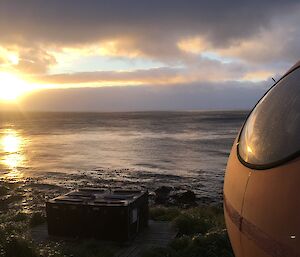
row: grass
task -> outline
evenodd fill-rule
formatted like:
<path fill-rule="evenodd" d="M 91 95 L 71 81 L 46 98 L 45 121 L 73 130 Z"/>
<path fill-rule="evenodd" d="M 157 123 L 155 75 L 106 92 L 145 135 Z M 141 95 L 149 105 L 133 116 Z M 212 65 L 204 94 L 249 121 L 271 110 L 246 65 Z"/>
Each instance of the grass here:
<path fill-rule="evenodd" d="M 151 210 L 150 213 L 151 217 L 157 220 L 171 220 L 173 225 L 178 231 L 178 237 L 171 242 L 168 247 L 162 248 L 153 248 L 143 253 L 143 257 L 222 257 L 234 257 L 225 226 L 224 218 L 222 208 L 212 207 L 197 207 L 185 210 L 175 209 L 174 208 L 156 207 Z"/>
<path fill-rule="evenodd" d="M 35 257 L 39 256 L 38 252 L 33 244 L 28 237 L 25 236 L 25 232 L 28 228 L 27 221 L 26 223 L 27 217 L 20 213 L 15 215 L 5 215 L 6 217 L 1 216 L 0 235 L 0 256 L 11 257 Z"/>
<path fill-rule="evenodd" d="M 24 238 L 17 236 L 10 236 L 6 241 L 1 250 L 2 250 L 2 256 L 9 257 L 39 257 L 38 251 L 36 249 L 32 243 L 28 240 Z"/>
<path fill-rule="evenodd" d="M 224 219 L 223 212 L 221 208 L 213 207 L 197 207 L 186 210 L 181 211 L 179 215 L 172 221 L 175 227 L 179 230 L 179 234 L 182 235 L 204 234 L 212 230 L 219 229 L 225 229 L 225 224 Z"/>
<path fill-rule="evenodd" d="M 1 181 L 0 184 L 0 257 L 37 257 L 41 256 L 39 247 L 31 241 L 29 234 L 30 227 L 34 226 L 42 222 L 42 213 L 35 213 L 29 214 L 22 211 L 22 206 L 20 203 L 23 198 L 23 195 L 18 191 L 20 184 L 18 183 L 10 183 Z M 13 208 L 9 207 L 12 203 Z M 16 207 L 15 205 L 16 203 L 19 203 Z M 51 256 L 47 254 L 46 256 Z M 45 222 L 44 218 L 43 222 Z"/>
<path fill-rule="evenodd" d="M 180 213 L 181 213 L 179 208 L 173 207 L 168 208 L 166 207 L 153 207 L 155 208 L 150 208 L 150 212 L 149 213 L 150 219 L 158 221 L 171 221 L 178 217 Z"/>

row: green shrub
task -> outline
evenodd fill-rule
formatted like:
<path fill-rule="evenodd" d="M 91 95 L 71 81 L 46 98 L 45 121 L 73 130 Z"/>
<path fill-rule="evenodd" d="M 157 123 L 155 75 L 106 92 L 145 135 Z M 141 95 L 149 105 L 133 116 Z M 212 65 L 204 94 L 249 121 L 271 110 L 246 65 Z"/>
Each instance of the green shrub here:
<path fill-rule="evenodd" d="M 182 212 L 178 217 L 174 219 L 173 224 L 178 230 L 179 234 L 182 235 L 203 234 L 207 233 L 210 229 L 221 229 L 225 228 L 223 213 L 219 211 L 219 209 L 212 207 L 196 207 Z"/>
<path fill-rule="evenodd" d="M 230 242 L 226 230 L 219 230 L 221 231 L 216 231 L 205 234 L 207 235 L 201 236 L 197 236 L 192 238 L 192 247 L 194 248 L 198 248 L 205 249 L 204 257 L 218 256 L 227 257 L 232 257 L 234 256 L 232 251 Z"/>
<path fill-rule="evenodd" d="M 191 238 L 188 236 L 183 236 L 175 239 L 170 243 L 170 247 L 175 250 L 178 251 L 182 250 L 180 249 L 184 249 L 188 247 L 191 243 Z"/>
<path fill-rule="evenodd" d="M 230 244 L 226 231 L 222 230 L 217 232 L 211 233 L 206 234 L 208 235 L 187 236 L 183 236 L 174 240 L 170 243 L 169 247 L 163 248 L 153 248 L 143 253 L 142 257 L 204 257 L 234 257 Z"/>
<path fill-rule="evenodd" d="M 222 208 L 212 207 L 197 207 L 190 209 L 180 211 L 173 221 L 173 224 L 179 232 L 179 237 L 175 239 L 165 248 L 153 248 L 143 253 L 142 257 L 221 257 L 234 257 L 225 226 L 223 212 Z"/>
<path fill-rule="evenodd" d="M 2 256 L 9 257 L 37 257 L 39 256 L 34 248 L 29 241 L 25 240 L 25 239 L 12 236 L 11 237 L 7 239 L 5 244 L 2 247 Z"/>

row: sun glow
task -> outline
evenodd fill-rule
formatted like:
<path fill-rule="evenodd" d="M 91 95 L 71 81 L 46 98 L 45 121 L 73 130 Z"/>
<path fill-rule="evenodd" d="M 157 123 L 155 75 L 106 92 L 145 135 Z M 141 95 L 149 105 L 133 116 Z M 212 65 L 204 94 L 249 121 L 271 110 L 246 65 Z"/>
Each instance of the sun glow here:
<path fill-rule="evenodd" d="M 25 93 L 33 89 L 33 87 L 25 81 L 21 79 L 17 76 L 13 74 L 4 72 L 0 72 L 0 100 L 7 101 L 13 101 L 24 94 Z"/>

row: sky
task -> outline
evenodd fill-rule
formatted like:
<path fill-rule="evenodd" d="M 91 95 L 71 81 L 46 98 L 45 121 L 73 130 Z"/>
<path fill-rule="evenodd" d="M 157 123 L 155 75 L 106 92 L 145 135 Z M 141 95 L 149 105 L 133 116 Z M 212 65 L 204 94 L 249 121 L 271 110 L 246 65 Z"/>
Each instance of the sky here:
<path fill-rule="evenodd" d="M 24 110 L 59 111 L 126 111 L 171 110 L 226 109 L 250 109 L 273 83 L 272 78 L 278 79 L 296 62 L 300 59 L 300 31 L 299 27 L 300 7 L 299 1 L 290 0 L 282 1 L 239 1 L 235 0 L 219 1 L 185 0 L 50 0 L 0 0 L 0 109 L 18 108 Z"/>

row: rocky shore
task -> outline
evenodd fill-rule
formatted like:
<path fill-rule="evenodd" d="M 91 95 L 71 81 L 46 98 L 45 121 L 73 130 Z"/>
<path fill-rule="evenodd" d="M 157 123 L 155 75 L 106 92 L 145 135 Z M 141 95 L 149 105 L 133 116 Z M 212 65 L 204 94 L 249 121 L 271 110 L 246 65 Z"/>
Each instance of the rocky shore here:
<path fill-rule="evenodd" d="M 84 175 L 78 177 L 70 176 L 69 180 L 52 181 L 49 177 L 29 178 L 14 180 L 10 180 L 4 179 L 0 180 L 0 257 L 22 257 L 53 256 L 57 257 L 66 256 L 86 256 L 84 255 L 75 255 L 70 248 L 69 242 L 62 241 L 40 242 L 34 242 L 30 234 L 31 228 L 46 222 L 45 211 L 45 202 L 49 199 L 83 186 L 98 187 L 115 189 L 118 188 L 137 188 L 137 183 L 131 183 L 116 181 L 89 179 Z M 145 184 L 139 184 L 142 189 L 149 189 L 149 198 L 152 218 L 160 220 L 172 220 L 182 215 L 182 210 L 188 210 L 200 208 L 211 208 L 211 206 L 220 206 L 220 201 L 214 201 L 209 198 L 200 197 L 192 190 L 184 187 L 176 186 L 168 186 L 157 183 L 154 185 L 146 182 Z M 99 243 L 95 246 L 101 254 L 96 256 L 110 257 L 114 256 L 114 250 L 119 246 L 113 245 L 110 246 L 106 245 L 99 248 Z M 91 246 L 84 246 L 85 242 L 82 247 L 93 247 Z"/>

